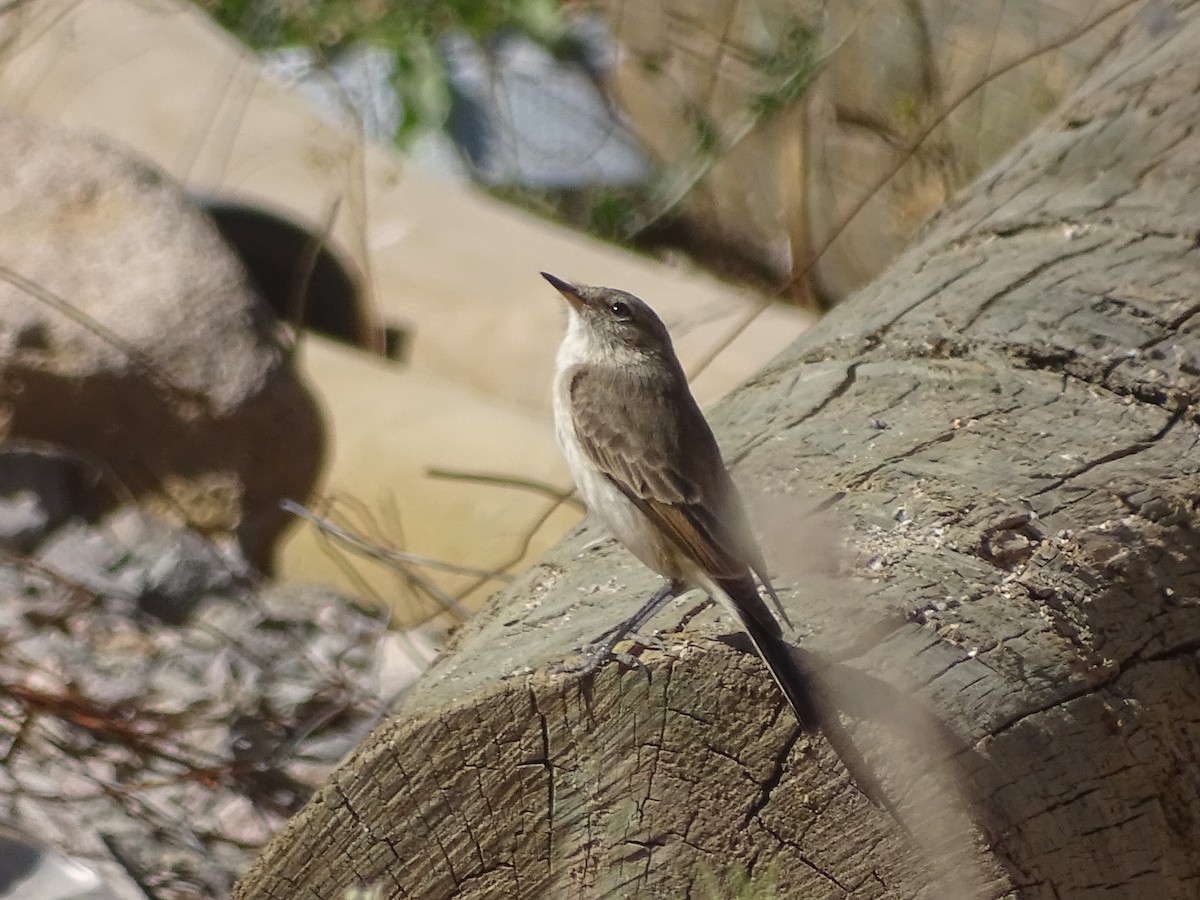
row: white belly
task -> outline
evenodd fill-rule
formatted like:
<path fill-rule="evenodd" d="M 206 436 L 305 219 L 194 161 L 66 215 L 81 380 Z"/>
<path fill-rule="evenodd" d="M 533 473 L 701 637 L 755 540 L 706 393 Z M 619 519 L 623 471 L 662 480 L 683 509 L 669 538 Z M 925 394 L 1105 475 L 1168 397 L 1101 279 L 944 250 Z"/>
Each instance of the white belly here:
<path fill-rule="evenodd" d="M 554 411 L 557 439 L 577 487 L 590 512 L 603 522 L 613 535 L 642 562 L 655 571 L 669 578 L 678 579 L 683 575 L 676 563 L 674 547 L 652 526 L 641 511 L 609 478 L 599 471 L 582 450 L 576 437 L 567 393 L 568 379 L 564 374 L 556 378 L 554 392 Z"/>

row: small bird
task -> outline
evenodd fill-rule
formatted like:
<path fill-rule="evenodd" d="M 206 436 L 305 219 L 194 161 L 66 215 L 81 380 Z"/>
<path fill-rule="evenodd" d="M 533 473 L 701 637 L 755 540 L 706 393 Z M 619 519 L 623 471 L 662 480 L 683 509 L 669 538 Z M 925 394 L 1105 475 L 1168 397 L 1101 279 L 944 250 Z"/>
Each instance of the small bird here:
<path fill-rule="evenodd" d="M 783 636 L 781 626 L 757 590 L 756 575 L 785 623 L 792 627 L 767 577 L 765 563 L 751 533 L 741 499 L 729 475 L 712 432 L 691 393 L 667 330 L 653 310 L 639 298 L 618 289 L 573 284 L 543 272 L 542 276 L 566 298 L 569 308 L 567 331 L 557 354 L 553 404 L 558 442 L 586 505 L 639 560 L 668 581 L 637 614 L 602 636 L 601 652 L 607 656 L 620 638 L 641 625 L 669 599 L 695 587 L 724 604 L 740 622 L 805 729 L 812 732 L 820 723 L 806 677 Z"/>

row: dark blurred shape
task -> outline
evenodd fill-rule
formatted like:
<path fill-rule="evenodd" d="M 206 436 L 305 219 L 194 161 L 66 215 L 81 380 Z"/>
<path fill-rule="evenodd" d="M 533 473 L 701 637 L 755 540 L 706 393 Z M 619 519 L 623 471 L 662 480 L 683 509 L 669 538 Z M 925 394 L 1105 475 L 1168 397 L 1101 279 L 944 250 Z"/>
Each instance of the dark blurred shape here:
<path fill-rule="evenodd" d="M 299 316 L 300 323 L 335 339 L 359 346 L 372 346 L 374 342 L 368 318 L 364 313 L 358 280 L 347 263 L 334 252 L 320 234 L 313 234 L 294 222 L 263 209 L 222 199 L 199 197 L 198 201 L 213 219 L 222 237 L 241 259 L 255 286 L 280 319 L 294 323 Z"/>
<path fill-rule="evenodd" d="M 47 846 L 18 830 L 0 825 L 0 900 L 99 900 L 115 900 L 115 895 L 105 886 L 95 871 L 77 861 L 58 854 Z"/>
<path fill-rule="evenodd" d="M 383 329 L 384 356 L 392 361 L 403 362 L 408 354 L 410 339 L 410 334 L 408 330 L 394 324 L 386 324 Z"/>
<path fill-rule="evenodd" d="M 74 502 L 70 461 L 49 452 L 18 448 L 0 449 L 0 548 L 26 553 L 71 514 Z"/>

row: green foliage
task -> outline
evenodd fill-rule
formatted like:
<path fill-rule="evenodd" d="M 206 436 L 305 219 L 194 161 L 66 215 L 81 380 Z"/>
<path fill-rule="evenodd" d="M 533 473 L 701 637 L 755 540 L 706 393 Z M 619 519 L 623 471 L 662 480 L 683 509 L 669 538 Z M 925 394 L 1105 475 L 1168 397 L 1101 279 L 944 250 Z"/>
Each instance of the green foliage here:
<path fill-rule="evenodd" d="M 429 41 L 455 27 L 481 39 L 504 29 L 518 29 L 539 42 L 551 45 L 562 37 L 565 27 L 557 0 L 407 0 L 398 3 L 387 0 L 195 0 L 222 25 L 256 48 L 298 44 L 329 51 L 353 42 L 364 41 L 391 47 L 421 36 Z"/>
<path fill-rule="evenodd" d="M 645 194 L 644 189 L 618 188 L 605 188 L 594 191 L 588 212 L 587 227 L 589 231 L 605 239 L 618 243 L 625 239 L 631 231 L 639 213 L 639 208 Z"/>
<path fill-rule="evenodd" d="M 803 23 L 796 21 L 773 50 L 758 57 L 756 67 L 767 83 L 767 87 L 756 98 L 756 110 L 762 117 L 769 117 L 793 105 L 801 98 L 821 69 L 823 62 L 819 53 L 819 33 Z"/>
<path fill-rule="evenodd" d="M 396 61 L 394 84 L 403 106 L 400 144 L 425 129 L 442 127 L 450 111 L 450 95 L 447 77 L 435 48 L 438 38 L 450 30 L 460 30 L 479 40 L 505 30 L 517 30 L 561 55 L 569 55 L 573 49 L 567 37 L 565 20 L 557 0 L 408 0 L 396 3 L 389 0 L 193 0 L 226 28 L 256 50 L 297 45 L 309 48 L 319 61 L 350 45 L 362 42 L 391 51 Z"/>
<path fill-rule="evenodd" d="M 716 158 L 722 150 L 723 139 L 719 125 L 697 104 L 689 103 L 687 107 L 688 120 L 693 132 L 695 150 L 696 156 Z"/>
<path fill-rule="evenodd" d="M 487 189 L 490 195 L 544 217 L 587 232 L 600 239 L 628 247 L 632 223 L 637 220 L 646 197 L 646 188 L 641 186 L 618 187 L 596 186 L 566 190 L 539 189 L 512 185 L 497 185 Z"/>

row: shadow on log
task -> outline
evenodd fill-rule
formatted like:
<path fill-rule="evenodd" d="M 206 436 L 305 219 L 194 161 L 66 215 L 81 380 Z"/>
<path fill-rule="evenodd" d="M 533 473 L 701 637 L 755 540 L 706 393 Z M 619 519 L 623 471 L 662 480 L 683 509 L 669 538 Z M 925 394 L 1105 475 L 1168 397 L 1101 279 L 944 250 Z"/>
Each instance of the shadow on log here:
<path fill-rule="evenodd" d="M 545 665 L 628 614 L 654 589 L 654 578 L 592 526 L 573 535 L 472 621 L 424 679 L 402 713 L 374 733 L 266 850 L 238 888 L 240 898 L 329 898 L 364 883 L 391 897 L 711 897 L 743 891 L 778 897 L 1193 897 L 1200 881 L 1200 540 L 1197 536 L 1200 267 L 1200 95 L 1200 21 L 1190 3 L 1184 13 L 1132 18 L 1105 61 L 1063 108 L 935 219 L 912 250 L 719 407 L 712 420 L 739 481 L 773 498 L 765 539 L 803 649 L 831 674 L 824 682 L 852 740 L 905 822 L 868 803 L 823 736 L 803 736 L 758 660 L 721 640 L 730 626 L 679 601 L 660 616 L 665 648 L 642 653 L 651 677 L 607 666 L 590 683 L 548 674 Z M 804 575 L 812 530 L 801 511 L 833 495 L 852 573 Z"/>

